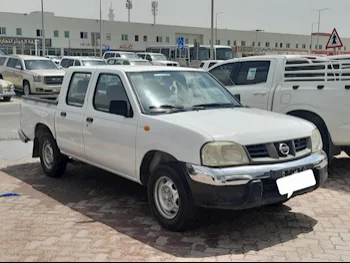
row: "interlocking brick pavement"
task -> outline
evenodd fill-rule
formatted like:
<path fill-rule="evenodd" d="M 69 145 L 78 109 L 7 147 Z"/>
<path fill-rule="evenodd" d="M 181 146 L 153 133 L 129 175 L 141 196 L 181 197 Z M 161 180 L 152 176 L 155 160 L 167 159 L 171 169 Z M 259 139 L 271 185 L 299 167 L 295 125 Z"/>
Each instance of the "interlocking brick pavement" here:
<path fill-rule="evenodd" d="M 11 191 L 22 193 L 21 197 L 0 198 L 0 261 L 157 261 L 202 261 L 206 262 L 219 261 L 350 261 L 350 159 L 340 156 L 330 168 L 330 178 L 324 187 L 310 194 L 293 199 L 281 208 L 268 207 L 238 212 L 216 211 L 204 211 L 196 229 L 183 233 L 170 233 L 163 229 L 156 223 L 149 210 L 145 188 L 98 169 L 85 165 L 70 165 L 65 176 L 61 179 L 47 178 L 36 161 L 22 159 L 14 163 L 2 163 L 0 169 L 0 193 Z"/>

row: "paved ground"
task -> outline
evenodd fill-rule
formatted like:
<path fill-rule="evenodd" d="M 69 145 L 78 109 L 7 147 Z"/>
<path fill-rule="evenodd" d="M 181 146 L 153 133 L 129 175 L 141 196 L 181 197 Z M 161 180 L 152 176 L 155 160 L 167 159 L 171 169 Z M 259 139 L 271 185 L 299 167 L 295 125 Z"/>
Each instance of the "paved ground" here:
<path fill-rule="evenodd" d="M 19 124 L 19 119 L 20 99 L 17 97 L 13 98 L 12 98 L 11 102 L 5 102 L 1 100 L 0 101 L 0 140 L 7 140 L 18 139 L 17 128 L 18 130 Z"/>
<path fill-rule="evenodd" d="M 197 229 L 184 233 L 170 233 L 160 228 L 151 215 L 147 203 L 145 190 L 141 187 L 95 168 L 83 165 L 69 167 L 65 178 L 56 180 L 45 177 L 39 163 L 28 163 L 31 159 L 27 158 L 3 160 L 0 175 L 0 193 L 11 191 L 22 193 L 21 197 L 0 198 L 0 261 L 163 261 L 298 261 L 350 261 L 350 159 L 340 156 L 330 169 L 330 178 L 326 186 L 311 194 L 294 199 L 281 208 L 264 208 L 236 213 L 230 212 L 208 211 L 203 212 Z"/>

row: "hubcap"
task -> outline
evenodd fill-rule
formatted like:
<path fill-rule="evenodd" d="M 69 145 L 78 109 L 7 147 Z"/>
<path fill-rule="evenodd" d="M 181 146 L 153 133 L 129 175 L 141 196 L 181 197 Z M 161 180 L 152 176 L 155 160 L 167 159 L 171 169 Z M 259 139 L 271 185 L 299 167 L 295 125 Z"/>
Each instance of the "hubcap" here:
<path fill-rule="evenodd" d="M 50 143 L 51 142 L 45 141 L 42 152 L 43 152 L 43 160 L 45 165 L 48 169 L 52 169 L 54 161 L 54 156 L 53 149 Z"/>
<path fill-rule="evenodd" d="M 174 183 L 171 179 L 166 176 L 162 176 L 155 184 L 154 193 L 155 203 L 158 211 L 165 219 L 172 220 L 177 216 L 179 212 L 180 202 L 179 194 L 177 189 Z"/>

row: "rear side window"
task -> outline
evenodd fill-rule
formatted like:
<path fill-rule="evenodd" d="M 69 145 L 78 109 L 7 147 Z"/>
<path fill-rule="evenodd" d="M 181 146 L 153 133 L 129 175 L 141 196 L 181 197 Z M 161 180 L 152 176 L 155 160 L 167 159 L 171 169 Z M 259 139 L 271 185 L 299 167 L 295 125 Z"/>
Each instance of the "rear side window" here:
<path fill-rule="evenodd" d="M 74 66 L 81 66 L 81 64 L 79 60 L 75 60 Z"/>
<path fill-rule="evenodd" d="M 17 60 L 13 58 L 9 58 L 9 59 L 6 66 L 11 68 L 15 68 L 17 61 Z"/>
<path fill-rule="evenodd" d="M 205 63 L 201 63 L 199 67 L 199 68 L 203 68 L 204 64 Z"/>
<path fill-rule="evenodd" d="M 5 61 L 6 61 L 6 57 L 0 57 L 0 66 L 4 65 Z"/>
<path fill-rule="evenodd" d="M 228 63 L 230 64 L 226 64 L 218 66 L 211 70 L 210 69 L 210 73 L 218 79 L 222 84 L 226 86 L 230 86 L 233 85 L 233 80 L 232 82 L 231 76 L 235 63 Z"/>
<path fill-rule="evenodd" d="M 248 61 L 246 62 L 242 62 L 240 63 L 240 67 L 237 78 L 236 84 L 239 85 L 249 85 L 262 83 L 266 83 L 268 76 L 270 65 L 270 61 Z"/>
<path fill-rule="evenodd" d="M 68 59 L 63 59 L 61 62 L 61 67 L 66 68 L 68 68 Z"/>
<path fill-rule="evenodd" d="M 209 68 L 210 68 L 218 63 L 214 62 L 213 62 L 209 64 Z"/>
<path fill-rule="evenodd" d="M 74 60 L 70 59 L 68 61 L 68 68 L 74 66 Z"/>
<path fill-rule="evenodd" d="M 77 72 L 72 75 L 68 89 L 66 100 L 67 105 L 69 105 L 75 107 L 83 107 L 88 87 L 91 77 L 91 73 L 87 72 Z"/>

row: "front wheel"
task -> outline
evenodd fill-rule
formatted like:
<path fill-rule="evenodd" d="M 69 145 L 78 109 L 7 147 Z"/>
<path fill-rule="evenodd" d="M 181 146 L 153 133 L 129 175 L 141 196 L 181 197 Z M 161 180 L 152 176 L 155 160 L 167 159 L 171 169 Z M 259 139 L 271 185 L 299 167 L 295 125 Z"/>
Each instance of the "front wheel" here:
<path fill-rule="evenodd" d="M 197 218 L 197 212 L 198 210 L 194 203 L 189 187 L 186 181 L 185 176 L 181 171 L 176 164 L 170 163 L 172 164 L 159 165 L 152 173 L 148 185 L 148 197 L 151 210 L 153 214 L 161 226 L 170 231 L 179 232 L 190 228 Z"/>
<path fill-rule="evenodd" d="M 3 97 L 3 100 L 6 102 L 10 102 L 11 101 L 11 97 Z"/>
<path fill-rule="evenodd" d="M 50 177 L 57 178 L 62 177 L 66 170 L 68 159 L 66 156 L 62 155 L 59 149 L 55 140 L 51 134 L 45 133 L 39 140 L 39 154 L 42 167 L 46 175 Z"/>
<path fill-rule="evenodd" d="M 26 80 L 23 84 L 23 92 L 25 96 L 30 96 L 31 92 L 30 89 L 30 85 Z"/>

